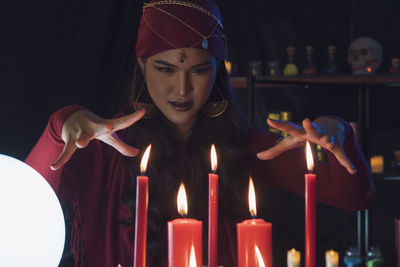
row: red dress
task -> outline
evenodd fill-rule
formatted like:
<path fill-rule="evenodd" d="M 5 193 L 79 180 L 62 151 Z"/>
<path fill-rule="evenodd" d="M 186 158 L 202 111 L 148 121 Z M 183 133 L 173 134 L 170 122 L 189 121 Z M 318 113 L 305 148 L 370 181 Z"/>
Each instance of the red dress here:
<path fill-rule="evenodd" d="M 46 128 L 40 139 L 27 157 L 26 162 L 40 173 L 54 189 L 62 204 L 67 207 L 66 212 L 66 218 L 72 223 L 71 248 L 75 260 L 75 264 L 87 262 L 88 266 L 98 267 L 103 266 L 116 267 L 119 263 L 124 267 L 133 265 L 133 248 L 134 226 L 126 226 L 118 222 L 129 217 L 133 214 L 121 198 L 127 180 L 126 163 L 125 157 L 113 148 L 97 140 L 93 140 L 85 149 L 79 149 L 75 152 L 70 161 L 57 171 L 50 170 L 50 166 L 62 151 L 64 143 L 61 138 L 61 132 L 64 121 L 74 112 L 83 108 L 77 106 L 68 106 L 58 111 L 52 115 Z M 356 175 L 350 175 L 338 162 L 332 154 L 328 153 L 330 164 L 317 163 L 314 170 L 318 177 L 317 184 L 317 198 L 320 202 L 337 207 L 352 210 L 369 208 L 375 195 L 370 172 L 367 165 L 354 139 L 354 135 L 349 125 L 345 121 L 346 129 L 346 136 L 344 148 L 348 156 L 358 171 Z M 272 146 L 279 137 L 274 134 L 258 129 L 252 128 L 249 133 L 248 144 L 245 149 L 252 160 L 252 174 L 256 184 L 261 188 L 266 187 L 277 187 L 298 195 L 304 195 L 304 174 L 306 170 L 304 152 L 299 149 L 288 151 L 272 160 L 263 161 L 256 159 L 256 153 Z M 220 225 L 219 238 L 220 264 L 227 266 L 234 266 L 236 247 L 233 229 L 236 222 L 226 222 Z M 159 259 L 153 255 L 148 255 L 148 266 L 162 266 L 166 259 Z"/>

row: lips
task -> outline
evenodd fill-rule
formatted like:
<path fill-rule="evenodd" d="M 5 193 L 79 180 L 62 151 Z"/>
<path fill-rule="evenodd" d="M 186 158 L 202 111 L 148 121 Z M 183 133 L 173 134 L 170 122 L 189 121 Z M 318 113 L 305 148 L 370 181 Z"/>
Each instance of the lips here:
<path fill-rule="evenodd" d="M 176 101 L 168 101 L 169 104 L 177 111 L 187 111 L 191 109 L 193 105 L 193 102 L 191 101 L 182 101 L 184 102 Z"/>

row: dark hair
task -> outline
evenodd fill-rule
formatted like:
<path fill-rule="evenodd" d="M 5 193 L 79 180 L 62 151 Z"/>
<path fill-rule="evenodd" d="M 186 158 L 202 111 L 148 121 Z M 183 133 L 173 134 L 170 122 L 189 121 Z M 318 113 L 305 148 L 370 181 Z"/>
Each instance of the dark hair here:
<path fill-rule="evenodd" d="M 249 164 L 244 150 L 248 128 L 245 122 L 235 105 L 225 66 L 222 62 L 219 66 L 217 73 L 214 87 L 208 101 L 220 99 L 222 94 L 229 103 L 227 110 L 221 115 L 215 118 L 208 118 L 200 112 L 188 140 L 182 141 L 177 138 L 175 126 L 159 111 L 152 119 L 143 119 L 129 128 L 127 138 L 129 143 L 138 148 L 143 152 L 148 144 L 152 143 L 152 150 L 148 164 L 149 188 L 148 236 L 149 244 L 149 249 L 164 249 L 166 242 L 166 234 L 161 241 L 158 237 L 165 227 L 168 220 L 179 217 L 176 205 L 176 196 L 180 181 L 184 182 L 188 194 L 189 208 L 189 217 L 202 218 L 207 218 L 208 174 L 211 168 L 210 157 L 211 144 L 215 144 L 218 156 L 219 192 L 219 218 L 228 218 L 233 221 L 239 218 L 239 213 L 247 212 L 245 208 L 241 209 L 236 208 L 244 201 L 238 201 L 238 196 L 243 196 L 246 190 L 249 172 Z M 141 155 L 135 158 L 128 159 L 129 185 L 124 195 L 124 200 L 134 211 L 135 201 L 136 177 L 139 173 Z M 140 89 L 143 85 L 144 78 L 140 69 L 136 63 L 131 89 L 130 101 L 136 98 Z M 151 101 L 147 91 L 143 89 L 140 97 L 142 101 Z M 127 103 L 126 112 L 132 112 L 132 102 Z"/>

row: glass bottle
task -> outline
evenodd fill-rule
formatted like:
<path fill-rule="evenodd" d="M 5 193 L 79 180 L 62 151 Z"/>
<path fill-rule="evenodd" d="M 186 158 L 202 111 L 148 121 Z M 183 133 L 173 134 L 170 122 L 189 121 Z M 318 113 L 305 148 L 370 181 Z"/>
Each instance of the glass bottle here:
<path fill-rule="evenodd" d="M 287 62 L 283 70 L 283 74 L 286 76 L 294 75 L 298 75 L 299 73 L 298 69 L 294 62 L 294 56 L 296 49 L 294 46 L 288 46 L 286 52 L 287 50 L 287 58 L 288 56 Z"/>
<path fill-rule="evenodd" d="M 362 256 L 361 258 L 360 251 L 356 249 L 358 248 L 352 247 L 346 251 L 346 254 L 344 258 L 344 262 L 346 266 L 347 267 L 362 267 L 363 265 Z"/>
<path fill-rule="evenodd" d="M 368 253 L 366 259 L 366 267 L 379 267 L 383 265 L 383 258 L 381 252 L 378 247 L 370 247 L 370 250 L 369 248 Z"/>
<path fill-rule="evenodd" d="M 307 75 L 314 75 L 318 73 L 318 71 L 315 65 L 313 58 L 314 47 L 310 45 L 308 46 L 306 46 L 306 58 L 302 73 L 302 74 Z"/>
<path fill-rule="evenodd" d="M 336 46 L 334 45 L 329 45 L 327 49 L 328 51 L 328 60 L 325 69 L 325 74 L 337 74 L 336 64 L 335 62 L 335 58 Z"/>

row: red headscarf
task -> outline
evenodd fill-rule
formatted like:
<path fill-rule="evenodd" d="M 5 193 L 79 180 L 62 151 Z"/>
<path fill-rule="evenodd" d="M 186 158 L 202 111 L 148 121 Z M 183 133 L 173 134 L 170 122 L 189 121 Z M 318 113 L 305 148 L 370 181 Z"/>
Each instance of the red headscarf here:
<path fill-rule="evenodd" d="M 220 59 L 226 59 L 226 40 L 223 31 L 221 16 L 217 6 L 213 0 L 151 0 L 150 2 L 143 5 L 143 15 L 140 22 L 136 47 L 136 55 L 139 57 L 149 57 L 156 54 L 170 49 L 185 48 L 198 48 L 207 51 L 212 55 Z"/>

